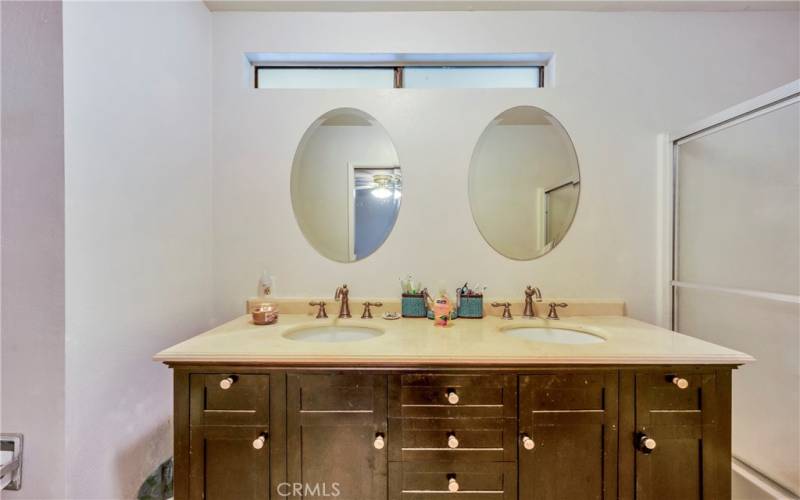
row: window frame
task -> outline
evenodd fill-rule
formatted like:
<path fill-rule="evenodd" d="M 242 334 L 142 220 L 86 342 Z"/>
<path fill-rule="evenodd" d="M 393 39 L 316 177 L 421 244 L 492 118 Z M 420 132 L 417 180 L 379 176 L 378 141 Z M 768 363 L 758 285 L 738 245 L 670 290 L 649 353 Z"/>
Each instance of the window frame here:
<path fill-rule="evenodd" d="M 259 74 L 261 70 L 274 69 L 308 69 L 312 70 L 333 69 L 360 69 L 364 70 L 375 69 L 393 69 L 394 73 L 393 89 L 405 89 L 404 82 L 404 68 L 411 68 L 490 68 L 534 68 L 538 70 L 538 86 L 532 86 L 531 88 L 545 88 L 545 64 L 439 64 L 417 64 L 395 65 L 369 65 L 365 64 L 357 65 L 340 64 L 324 65 L 317 64 L 305 65 L 265 64 L 253 64 L 254 72 L 254 89 L 261 90 L 278 90 L 276 89 L 260 89 L 259 84 Z M 305 90 L 321 90 L 319 89 L 301 89 Z M 288 86 L 286 90 L 294 90 Z"/>

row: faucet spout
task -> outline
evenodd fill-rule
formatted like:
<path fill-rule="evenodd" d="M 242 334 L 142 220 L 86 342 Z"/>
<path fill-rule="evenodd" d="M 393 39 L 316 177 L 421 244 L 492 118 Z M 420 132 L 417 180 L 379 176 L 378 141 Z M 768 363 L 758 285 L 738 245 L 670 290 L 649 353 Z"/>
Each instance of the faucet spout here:
<path fill-rule="evenodd" d="M 528 285 L 525 290 L 525 303 L 524 308 L 523 317 L 528 318 L 535 318 L 537 317 L 534 305 L 534 298 L 538 302 L 542 302 L 541 290 L 537 287 L 533 287 L 530 285 Z"/>
<path fill-rule="evenodd" d="M 349 304 L 349 290 L 347 284 L 343 284 L 342 286 L 338 287 L 335 292 L 334 299 L 338 302 L 340 302 L 340 307 L 339 311 L 338 318 L 352 318 L 350 311 Z"/>

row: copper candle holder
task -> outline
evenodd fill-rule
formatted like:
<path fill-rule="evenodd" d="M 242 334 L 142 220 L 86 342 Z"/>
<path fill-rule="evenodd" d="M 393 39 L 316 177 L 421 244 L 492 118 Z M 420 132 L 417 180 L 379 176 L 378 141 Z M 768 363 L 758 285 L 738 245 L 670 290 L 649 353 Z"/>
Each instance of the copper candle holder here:
<path fill-rule="evenodd" d="M 278 319 L 278 308 L 276 304 L 272 303 L 264 303 L 252 311 L 252 315 L 253 323 L 257 325 L 268 325 L 276 323 Z"/>

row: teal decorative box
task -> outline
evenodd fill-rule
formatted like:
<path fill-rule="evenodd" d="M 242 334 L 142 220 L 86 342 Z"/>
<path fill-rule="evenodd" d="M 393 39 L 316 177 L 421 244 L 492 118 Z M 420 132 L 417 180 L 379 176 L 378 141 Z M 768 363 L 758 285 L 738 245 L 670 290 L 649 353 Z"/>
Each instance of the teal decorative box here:
<path fill-rule="evenodd" d="M 478 319 L 483 317 L 483 295 L 461 295 L 458 310 L 458 317 L 463 318 L 469 318 Z"/>
<path fill-rule="evenodd" d="M 416 318 L 425 318 L 428 312 L 427 309 L 424 296 L 421 294 L 403 294 L 401 301 L 401 311 L 403 317 Z"/>

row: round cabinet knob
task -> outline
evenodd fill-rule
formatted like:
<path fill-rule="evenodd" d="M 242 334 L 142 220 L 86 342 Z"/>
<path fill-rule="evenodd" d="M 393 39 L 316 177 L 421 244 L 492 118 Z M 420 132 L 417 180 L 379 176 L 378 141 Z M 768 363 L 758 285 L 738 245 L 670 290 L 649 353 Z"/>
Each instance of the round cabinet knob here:
<path fill-rule="evenodd" d="M 451 492 L 458 492 L 460 487 L 459 484 L 456 479 L 455 476 L 451 476 L 448 480 L 448 490 Z"/>
<path fill-rule="evenodd" d="M 382 450 L 385 446 L 385 439 L 383 435 L 380 434 L 376 435 L 376 436 L 373 444 L 375 449 Z"/>
<path fill-rule="evenodd" d="M 233 384 L 234 384 L 236 380 L 234 376 L 230 376 L 220 381 L 219 385 L 221 389 L 226 390 L 230 389 Z"/>
<path fill-rule="evenodd" d="M 676 385 L 679 389 L 684 389 L 688 388 L 689 384 L 689 383 L 687 379 L 675 376 L 672 380 L 672 383 Z"/>
<path fill-rule="evenodd" d="M 266 440 L 266 436 L 262 433 L 259 437 L 252 442 L 252 445 L 254 449 L 259 450 L 263 448 L 265 444 Z"/>
<path fill-rule="evenodd" d="M 459 401 L 459 397 L 455 390 L 450 389 L 446 393 L 446 398 L 449 403 L 453 405 L 457 404 Z"/>
<path fill-rule="evenodd" d="M 459 440 L 456 438 L 455 434 L 451 433 L 448 437 L 447 443 L 449 448 L 453 449 L 458 448 L 459 444 Z"/>
<path fill-rule="evenodd" d="M 655 440 L 651 438 L 646 435 L 641 435 L 639 439 L 639 450 L 645 453 L 650 453 L 656 448 L 657 444 Z"/>
<path fill-rule="evenodd" d="M 533 450 L 535 447 L 535 443 L 533 439 L 526 435 L 525 434 L 522 438 L 522 443 L 523 447 L 527 450 Z"/>

